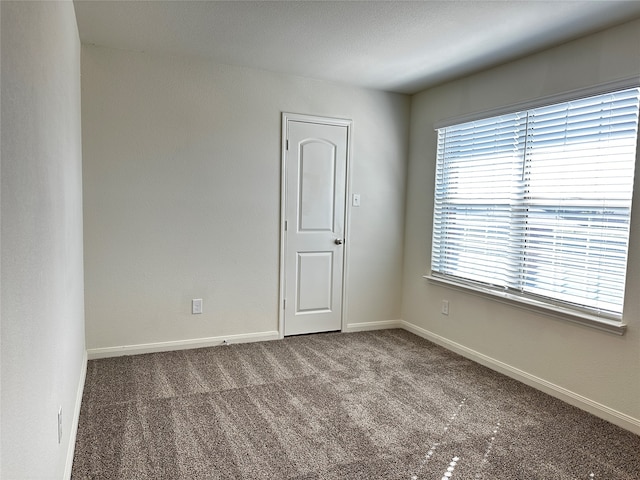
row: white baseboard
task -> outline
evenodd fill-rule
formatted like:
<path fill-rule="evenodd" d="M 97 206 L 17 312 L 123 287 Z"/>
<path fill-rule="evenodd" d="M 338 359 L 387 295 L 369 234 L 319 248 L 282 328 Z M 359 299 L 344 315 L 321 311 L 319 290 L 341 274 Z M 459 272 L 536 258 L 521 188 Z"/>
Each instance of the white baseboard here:
<path fill-rule="evenodd" d="M 398 328 L 402 328 L 403 322 L 400 320 L 386 320 L 384 321 L 364 322 L 347 324 L 343 330 L 343 332 L 353 332 L 386 329 Z"/>
<path fill-rule="evenodd" d="M 75 449 L 76 439 L 78 428 L 81 406 L 84 388 L 86 377 L 88 356 L 86 350 L 83 355 L 75 402 L 70 432 L 69 441 L 67 448 L 67 455 L 65 464 L 64 477 L 65 480 L 70 480 L 71 478 Z"/>
<path fill-rule="evenodd" d="M 413 324 L 402 320 L 401 327 L 408 331 L 494 370 L 499 372 L 550 395 L 576 407 L 588 412 L 634 433 L 640 436 L 640 420 L 608 407 L 576 393 L 500 361 L 445 338 Z"/>
<path fill-rule="evenodd" d="M 275 340 L 280 339 L 278 331 L 262 332 L 191 339 L 183 340 L 142 344 L 100 348 L 88 349 L 87 352 L 89 360 L 112 357 L 178 350 L 207 347 L 222 345 L 225 341 L 230 344 L 235 343 L 244 343 Z"/>

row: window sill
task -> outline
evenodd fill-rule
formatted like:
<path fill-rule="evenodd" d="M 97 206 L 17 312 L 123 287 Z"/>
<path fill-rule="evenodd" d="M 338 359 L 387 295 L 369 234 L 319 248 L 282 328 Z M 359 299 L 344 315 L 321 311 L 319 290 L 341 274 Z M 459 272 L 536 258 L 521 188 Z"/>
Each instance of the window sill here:
<path fill-rule="evenodd" d="M 433 276 L 426 275 L 422 277 L 430 283 L 487 298 L 515 307 L 530 311 L 547 315 L 552 317 L 586 326 L 606 332 L 623 336 L 626 331 L 627 325 L 620 321 L 611 320 L 575 311 L 535 300 L 522 298 L 515 295 L 460 283 Z"/>

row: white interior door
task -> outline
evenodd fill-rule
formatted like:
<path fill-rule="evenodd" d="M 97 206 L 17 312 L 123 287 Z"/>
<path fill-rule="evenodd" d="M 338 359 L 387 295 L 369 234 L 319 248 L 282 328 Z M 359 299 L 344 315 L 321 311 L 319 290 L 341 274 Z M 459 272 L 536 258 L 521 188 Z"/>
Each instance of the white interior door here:
<path fill-rule="evenodd" d="M 347 125 L 325 124 L 287 119 L 285 127 L 285 174 L 284 289 L 284 335 L 291 335 L 338 330 L 342 327 L 343 282 L 348 129 Z"/>

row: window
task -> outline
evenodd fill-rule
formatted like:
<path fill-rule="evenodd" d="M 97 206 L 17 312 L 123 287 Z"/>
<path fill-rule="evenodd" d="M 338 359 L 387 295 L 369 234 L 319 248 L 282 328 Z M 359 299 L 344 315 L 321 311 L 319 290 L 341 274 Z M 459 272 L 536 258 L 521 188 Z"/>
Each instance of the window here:
<path fill-rule="evenodd" d="M 640 87 L 623 90 L 440 128 L 438 134 L 431 277 L 448 282 L 495 293 L 509 298 L 575 312 L 606 322 L 620 322 L 622 317 L 638 124 Z"/>

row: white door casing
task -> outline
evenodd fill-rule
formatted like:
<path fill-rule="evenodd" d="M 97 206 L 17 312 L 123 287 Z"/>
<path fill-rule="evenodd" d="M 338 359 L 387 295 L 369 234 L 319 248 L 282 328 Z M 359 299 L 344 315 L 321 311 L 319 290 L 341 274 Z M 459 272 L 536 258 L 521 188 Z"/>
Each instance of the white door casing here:
<path fill-rule="evenodd" d="M 346 238 L 345 217 L 347 192 L 348 150 L 350 121 L 287 114 L 283 114 L 283 208 L 281 276 L 281 335 L 290 335 L 341 330 L 343 319 L 343 297 Z"/>

